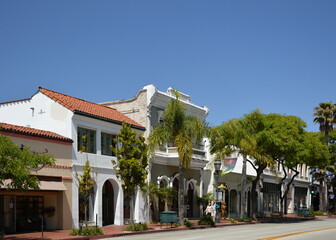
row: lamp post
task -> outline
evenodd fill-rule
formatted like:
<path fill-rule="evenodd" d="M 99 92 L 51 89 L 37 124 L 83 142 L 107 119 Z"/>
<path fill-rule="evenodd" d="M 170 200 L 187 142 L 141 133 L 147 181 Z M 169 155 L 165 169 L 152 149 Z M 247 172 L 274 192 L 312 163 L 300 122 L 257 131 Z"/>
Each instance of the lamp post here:
<path fill-rule="evenodd" d="M 216 159 L 214 163 L 215 173 L 215 178 L 216 182 L 215 184 L 216 190 L 215 194 L 216 194 L 215 198 L 216 206 L 215 204 L 216 208 L 216 212 L 215 221 L 217 223 L 219 222 L 219 218 L 218 211 L 219 208 L 217 204 L 218 204 L 218 188 L 219 180 L 219 176 L 221 165 L 221 161 L 220 159 Z"/>

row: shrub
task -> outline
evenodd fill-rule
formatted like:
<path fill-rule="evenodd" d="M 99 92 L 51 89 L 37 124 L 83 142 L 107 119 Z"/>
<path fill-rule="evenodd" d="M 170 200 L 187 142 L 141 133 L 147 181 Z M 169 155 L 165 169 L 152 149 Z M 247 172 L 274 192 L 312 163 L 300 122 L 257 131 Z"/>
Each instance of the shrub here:
<path fill-rule="evenodd" d="M 310 211 L 308 216 L 310 217 L 321 216 L 328 216 L 328 213 L 327 212 L 317 211 Z"/>
<path fill-rule="evenodd" d="M 182 225 L 178 222 L 175 222 L 174 225 L 174 227 L 178 227 Z"/>
<path fill-rule="evenodd" d="M 70 233 L 71 236 L 90 236 L 103 235 L 103 232 L 101 228 L 93 226 L 94 227 L 84 227 L 81 229 L 72 229 Z"/>
<path fill-rule="evenodd" d="M 80 235 L 85 236 L 90 236 L 103 235 L 102 229 L 97 227 L 86 227 L 82 229 L 82 234 Z"/>
<path fill-rule="evenodd" d="M 198 222 L 199 225 L 213 225 L 215 224 L 212 217 L 211 216 L 207 216 L 208 215 L 204 216 L 201 216 L 200 220 Z"/>
<path fill-rule="evenodd" d="M 227 218 L 228 221 L 230 221 L 230 223 L 235 223 L 235 219 L 231 218 Z"/>
<path fill-rule="evenodd" d="M 71 236 L 76 236 L 80 235 L 80 230 L 75 228 L 73 228 L 70 233 Z"/>
<path fill-rule="evenodd" d="M 185 219 L 184 222 L 184 226 L 189 228 L 190 226 L 191 228 L 192 224 L 188 219 Z"/>
<path fill-rule="evenodd" d="M 148 229 L 148 227 L 146 223 L 135 223 L 133 224 L 132 224 L 128 226 L 123 230 L 128 231 L 137 232 L 140 231 L 147 231 Z"/>
<path fill-rule="evenodd" d="M 238 218 L 237 221 L 240 222 L 252 222 L 252 219 L 247 217 L 242 217 L 244 218 Z"/>

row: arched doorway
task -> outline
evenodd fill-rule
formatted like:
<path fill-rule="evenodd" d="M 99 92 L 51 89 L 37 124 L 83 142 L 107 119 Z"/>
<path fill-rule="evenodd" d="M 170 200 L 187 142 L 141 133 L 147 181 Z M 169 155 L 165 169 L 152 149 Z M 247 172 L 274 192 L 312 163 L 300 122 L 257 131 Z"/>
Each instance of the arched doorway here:
<path fill-rule="evenodd" d="M 194 187 L 192 183 L 189 183 L 188 187 L 187 198 L 187 217 L 193 217 L 193 211 L 194 203 L 193 205 L 194 199 Z"/>
<path fill-rule="evenodd" d="M 173 181 L 173 188 L 175 188 L 176 192 L 176 196 L 177 197 L 173 198 L 172 205 L 172 209 L 170 210 L 178 212 L 178 190 L 179 182 L 178 178 L 175 178 Z"/>
<path fill-rule="evenodd" d="M 108 179 L 104 184 L 103 187 L 103 192 L 102 196 L 103 202 L 103 206 L 102 210 L 103 214 L 103 226 L 111 224 L 114 224 L 114 190 L 112 184 Z"/>
<path fill-rule="evenodd" d="M 232 189 L 230 192 L 230 206 L 229 211 L 230 217 L 234 217 L 233 218 L 237 217 L 237 191 Z"/>
<path fill-rule="evenodd" d="M 159 212 L 162 212 L 166 210 L 166 204 L 165 200 L 159 197 Z M 168 187 L 167 186 L 167 184 L 165 180 L 161 180 L 160 183 L 160 188 Z"/>

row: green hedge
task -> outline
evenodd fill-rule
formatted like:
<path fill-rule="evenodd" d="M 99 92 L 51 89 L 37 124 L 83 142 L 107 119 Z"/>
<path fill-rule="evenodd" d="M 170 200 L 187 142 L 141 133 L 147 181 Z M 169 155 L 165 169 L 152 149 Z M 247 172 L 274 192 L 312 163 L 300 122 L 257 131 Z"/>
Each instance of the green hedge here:
<path fill-rule="evenodd" d="M 204 215 L 206 216 L 201 216 L 199 222 L 198 220 L 198 225 L 215 225 L 215 224 L 212 217 L 210 216 Z"/>
<path fill-rule="evenodd" d="M 135 223 L 133 224 L 132 224 L 128 226 L 125 228 L 123 229 L 126 231 L 130 231 L 134 232 L 141 231 L 147 231 L 148 229 L 148 227 L 146 223 Z"/>
<path fill-rule="evenodd" d="M 71 236 L 90 236 L 103 235 L 103 232 L 101 228 L 93 226 L 94 227 L 84 227 L 81 229 L 72 229 L 70 233 Z"/>

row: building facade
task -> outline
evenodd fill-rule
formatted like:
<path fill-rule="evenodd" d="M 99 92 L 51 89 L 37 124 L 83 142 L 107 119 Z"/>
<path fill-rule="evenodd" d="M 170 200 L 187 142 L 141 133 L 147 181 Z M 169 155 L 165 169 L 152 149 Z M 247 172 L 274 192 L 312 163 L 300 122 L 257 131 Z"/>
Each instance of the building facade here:
<path fill-rule="evenodd" d="M 31 151 L 39 153 L 47 153 L 53 155 L 55 159 L 55 165 L 50 165 L 42 166 L 37 169 L 32 169 L 31 174 L 37 176 L 40 182 L 39 190 L 20 191 L 13 189 L 6 189 L 6 187 L 0 189 L 0 230 L 8 233 L 28 231 L 41 231 L 42 216 L 45 224 L 44 228 L 48 230 L 63 229 L 70 229 L 72 226 L 72 217 L 71 213 L 72 205 L 72 144 L 73 140 L 54 133 L 26 127 L 3 123 L 0 123 L 0 133 L 9 138 L 20 147 L 29 146 Z"/>
<path fill-rule="evenodd" d="M 72 139 L 73 143 L 71 147 L 72 171 L 72 207 L 71 211 L 72 215 L 71 221 L 73 227 L 79 227 L 79 223 L 84 220 L 80 210 L 79 211 L 81 199 L 79 199 L 78 186 L 75 176 L 82 173 L 82 168 L 86 161 L 89 161 L 95 182 L 95 190 L 93 195 L 90 200 L 88 212 L 89 221 L 93 223 L 96 222 L 100 226 L 111 224 L 115 224 L 120 225 L 124 224 L 124 216 L 128 209 L 125 205 L 121 182 L 117 177 L 114 169 L 111 160 L 117 160 L 109 146 L 113 144 L 113 140 L 120 131 L 122 127 L 122 122 L 126 122 L 139 134 L 143 134 L 145 128 L 140 124 L 114 109 L 109 108 L 77 98 L 43 88 L 39 88 L 38 92 L 34 94 L 31 98 L 17 101 L 2 103 L 0 105 L 0 123 L 4 122 L 53 132 Z M 86 151 L 84 152 L 80 151 L 85 143 Z M 136 202 L 136 207 L 141 207 L 143 204 Z M 140 221 L 139 216 L 135 216 L 136 221 Z M 84 144 L 83 140 L 83 136 L 87 136 Z M 137 198 L 139 202 L 142 199 Z"/>
<path fill-rule="evenodd" d="M 169 101 L 174 98 L 173 89 L 169 88 L 166 92 L 159 91 L 154 85 L 147 85 L 137 93 L 135 97 L 130 99 L 101 103 L 101 105 L 114 108 L 146 127 L 145 138 L 149 136 L 153 128 L 155 128 L 162 118 L 162 115 Z M 185 209 L 186 217 L 196 217 L 201 215 L 202 211 L 200 207 L 197 203 L 197 197 L 200 197 L 208 191 L 208 186 L 210 182 L 210 172 L 204 170 L 209 160 L 209 155 L 206 149 L 206 139 L 193 148 L 192 160 L 189 167 L 185 172 L 185 195 L 186 193 Z M 176 147 L 173 144 L 167 143 L 155 152 L 154 158 L 150 165 L 148 180 L 153 182 L 161 186 L 168 186 L 178 188 L 179 176 L 178 178 L 179 166 L 179 160 Z M 185 107 L 187 115 L 196 116 L 203 122 L 209 113 L 208 107 L 195 105 L 187 94 L 180 93 L 181 95 L 180 99 Z M 177 201 L 173 201 L 172 205 L 168 205 L 158 200 L 158 211 L 170 210 L 177 211 Z"/>

